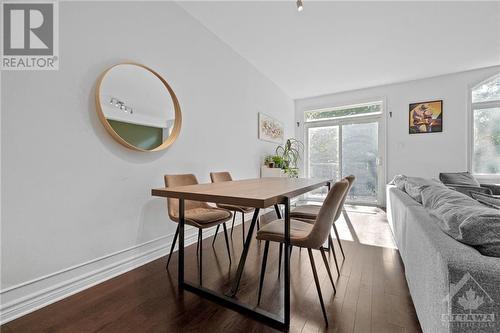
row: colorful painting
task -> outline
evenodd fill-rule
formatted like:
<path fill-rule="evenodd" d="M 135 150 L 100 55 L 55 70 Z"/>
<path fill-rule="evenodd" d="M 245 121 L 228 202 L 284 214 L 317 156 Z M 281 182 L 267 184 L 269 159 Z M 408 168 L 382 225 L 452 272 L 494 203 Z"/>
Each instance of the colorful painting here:
<path fill-rule="evenodd" d="M 409 134 L 429 133 L 442 132 L 443 110 L 443 100 L 437 100 L 435 101 L 421 102 L 417 103 L 413 103 L 409 105 Z"/>
<path fill-rule="evenodd" d="M 284 138 L 284 130 L 283 123 L 263 113 L 258 114 L 259 127 L 259 131 L 258 135 L 259 139 L 276 143 L 282 143 Z"/>

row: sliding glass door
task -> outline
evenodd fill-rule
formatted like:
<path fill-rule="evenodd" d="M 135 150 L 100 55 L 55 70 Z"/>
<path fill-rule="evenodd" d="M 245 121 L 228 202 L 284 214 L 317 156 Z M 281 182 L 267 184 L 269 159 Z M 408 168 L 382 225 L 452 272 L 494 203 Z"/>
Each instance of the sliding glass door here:
<path fill-rule="evenodd" d="M 342 141 L 342 161 L 341 165 L 342 171 L 342 176 L 352 175 L 356 175 L 356 180 L 349 194 L 348 200 L 355 202 L 371 203 L 376 204 L 378 201 L 378 163 L 379 159 L 378 144 L 378 121 L 375 122 L 357 123 L 345 125 L 341 125 Z"/>
<path fill-rule="evenodd" d="M 355 175 L 356 180 L 349 194 L 348 202 L 375 205 L 380 203 L 379 176 L 380 172 L 379 131 L 379 115 L 370 115 L 366 117 L 343 117 L 339 119 L 331 119 L 306 123 L 306 148 L 307 152 L 306 171 L 308 177 L 319 178 L 332 178 L 336 180 L 351 174 Z M 307 200 L 322 200 L 326 194 L 326 189 L 320 189 L 308 195 Z"/>
<path fill-rule="evenodd" d="M 321 127 L 313 127 L 307 128 L 307 139 L 306 146 L 308 159 L 306 169 L 310 178 L 327 178 L 339 179 L 340 175 L 340 153 L 339 126 L 323 126 Z M 327 192 L 325 188 L 320 188 L 308 194 L 307 198 L 322 200 Z"/>

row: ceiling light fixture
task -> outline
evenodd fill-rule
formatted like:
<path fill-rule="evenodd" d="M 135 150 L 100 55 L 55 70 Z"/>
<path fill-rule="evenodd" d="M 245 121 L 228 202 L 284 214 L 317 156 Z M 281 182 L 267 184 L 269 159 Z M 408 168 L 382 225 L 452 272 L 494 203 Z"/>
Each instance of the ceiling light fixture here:
<path fill-rule="evenodd" d="M 302 0 L 297 0 L 296 5 L 297 3 L 297 9 L 300 13 L 303 9 L 303 5 Z"/>

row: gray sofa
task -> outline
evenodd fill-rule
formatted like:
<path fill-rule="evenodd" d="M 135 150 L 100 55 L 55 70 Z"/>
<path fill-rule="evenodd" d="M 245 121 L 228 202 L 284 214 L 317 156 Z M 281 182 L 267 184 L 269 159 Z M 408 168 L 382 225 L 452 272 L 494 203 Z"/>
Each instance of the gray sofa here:
<path fill-rule="evenodd" d="M 436 220 L 421 204 L 413 199 L 404 191 L 393 185 L 387 185 L 387 216 L 405 267 L 405 275 L 423 332 L 500 332 L 500 258 L 482 255 L 474 248 L 459 242 L 447 235 L 440 229 Z"/>

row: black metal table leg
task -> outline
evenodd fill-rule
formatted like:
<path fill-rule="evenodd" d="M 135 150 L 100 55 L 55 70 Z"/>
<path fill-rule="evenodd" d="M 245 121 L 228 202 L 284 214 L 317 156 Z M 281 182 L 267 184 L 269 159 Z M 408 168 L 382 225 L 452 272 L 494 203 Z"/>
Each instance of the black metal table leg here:
<path fill-rule="evenodd" d="M 180 289 L 184 289 L 184 251 L 185 219 L 184 215 L 185 211 L 185 204 L 184 199 L 179 199 L 179 246 L 178 253 L 179 251 L 178 260 L 178 285 Z"/>
<path fill-rule="evenodd" d="M 253 237 L 253 233 L 256 222 L 259 215 L 259 209 L 257 208 L 254 212 L 251 224 L 248 231 L 246 239 L 240 259 L 234 281 L 230 290 L 227 295 L 230 297 L 234 297 L 238 291 L 239 285 L 245 264 L 252 237 Z"/>
<path fill-rule="evenodd" d="M 284 324 L 287 329 L 290 324 L 290 198 L 285 198 L 284 207 L 285 205 L 284 230 L 285 239 L 284 250 L 285 259 L 284 270 L 285 275 L 284 282 Z"/>
<path fill-rule="evenodd" d="M 212 301 L 220 305 L 266 324 L 267 325 L 281 331 L 288 332 L 289 325 L 285 326 L 283 320 L 277 314 L 271 313 L 260 308 L 244 304 L 235 299 L 218 293 L 203 287 L 195 285 L 189 282 L 184 282 L 184 289 L 194 293 L 204 298 Z"/>
<path fill-rule="evenodd" d="M 203 242 L 202 229 L 198 229 L 200 230 L 200 234 L 199 245 L 200 246 L 199 253 L 199 285 L 202 286 L 202 282 L 203 280 L 202 276 L 203 264 Z"/>
<path fill-rule="evenodd" d="M 278 205 L 274 205 L 275 211 L 278 219 L 281 219 L 282 218 L 281 213 L 281 212 Z"/>
<path fill-rule="evenodd" d="M 245 263 L 252 236 L 258 217 L 259 209 L 254 210 L 254 214 L 246 240 L 233 286 L 230 293 L 233 293 L 233 296 L 226 296 L 205 288 L 200 285 L 195 285 L 184 280 L 184 237 L 185 217 L 184 219 L 185 205 L 183 199 L 179 199 L 179 237 L 178 235 L 179 247 L 178 282 L 180 291 L 185 290 L 195 293 L 205 298 L 215 302 L 223 306 L 253 318 L 281 331 L 288 331 L 289 325 L 289 313 L 288 316 L 288 323 L 277 315 L 255 307 L 246 305 L 233 298 L 237 291 Z M 288 314 L 289 312 L 289 304 L 288 306 Z"/>

